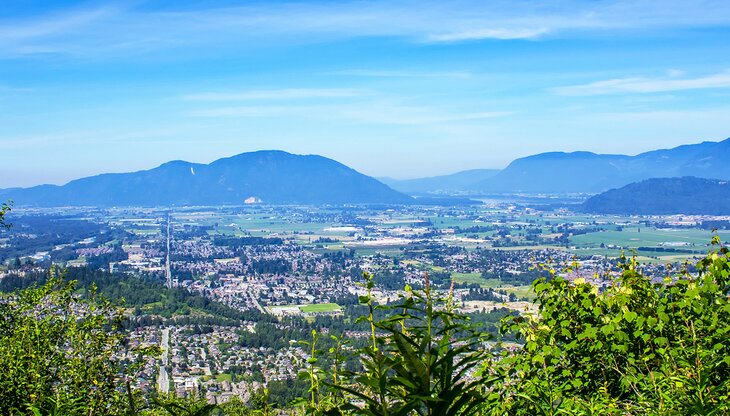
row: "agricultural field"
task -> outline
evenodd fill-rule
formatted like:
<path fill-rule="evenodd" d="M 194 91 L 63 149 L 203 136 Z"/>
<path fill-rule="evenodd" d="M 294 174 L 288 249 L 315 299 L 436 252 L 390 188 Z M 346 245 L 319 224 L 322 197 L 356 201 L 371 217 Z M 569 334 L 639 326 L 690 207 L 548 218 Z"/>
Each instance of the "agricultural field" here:
<path fill-rule="evenodd" d="M 282 306 L 270 306 L 269 309 L 273 315 L 297 315 L 302 314 L 325 313 L 336 313 L 341 311 L 342 309 L 337 303 L 321 303 L 319 304 L 284 305 Z"/>
<path fill-rule="evenodd" d="M 702 252 L 712 237 L 712 233 L 706 230 L 692 229 L 660 229 L 650 228 L 628 227 L 620 231 L 603 231 L 575 236 L 570 239 L 572 245 L 578 247 L 598 247 L 602 244 L 607 245 L 613 245 L 627 248 L 654 247 L 674 248 Z M 730 239 L 730 233 L 725 232 L 720 234 L 721 239 Z"/>
<path fill-rule="evenodd" d="M 495 288 L 500 287 L 501 283 L 500 279 L 487 279 L 483 277 L 480 273 L 460 273 L 456 272 L 451 274 L 455 282 L 459 283 L 474 284 L 478 284 L 482 287 L 487 288 Z"/>
<path fill-rule="evenodd" d="M 338 304 L 334 303 L 323 303 L 325 304 L 320 304 L 300 305 L 300 310 L 304 313 L 322 313 L 337 312 L 341 310 L 341 308 Z"/>

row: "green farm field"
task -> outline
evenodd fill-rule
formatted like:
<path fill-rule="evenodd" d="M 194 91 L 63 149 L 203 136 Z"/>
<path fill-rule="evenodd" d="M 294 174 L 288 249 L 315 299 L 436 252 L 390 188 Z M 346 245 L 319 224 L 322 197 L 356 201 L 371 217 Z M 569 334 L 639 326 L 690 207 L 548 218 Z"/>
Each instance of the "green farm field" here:
<path fill-rule="evenodd" d="M 338 304 L 334 303 L 325 303 L 323 304 L 318 304 L 304 305 L 300 306 L 300 310 L 304 313 L 311 313 L 332 312 L 336 312 L 341 310 L 341 308 Z"/>
<path fill-rule="evenodd" d="M 704 252 L 712 237 L 712 233 L 706 230 L 694 229 L 660 229 L 631 227 L 633 228 L 625 228 L 621 231 L 606 231 L 575 236 L 570 239 L 572 245 L 578 247 L 595 248 L 601 245 L 615 245 L 628 248 L 649 247 L 659 247 L 663 244 L 668 248 L 695 250 L 699 253 Z M 730 237 L 730 233 L 724 232 L 719 235 L 724 242 Z"/>
<path fill-rule="evenodd" d="M 480 273 L 452 273 L 455 282 L 459 283 L 474 284 L 478 284 L 484 288 L 494 288 L 499 287 L 501 283 L 499 279 L 486 279 L 482 277 Z"/>

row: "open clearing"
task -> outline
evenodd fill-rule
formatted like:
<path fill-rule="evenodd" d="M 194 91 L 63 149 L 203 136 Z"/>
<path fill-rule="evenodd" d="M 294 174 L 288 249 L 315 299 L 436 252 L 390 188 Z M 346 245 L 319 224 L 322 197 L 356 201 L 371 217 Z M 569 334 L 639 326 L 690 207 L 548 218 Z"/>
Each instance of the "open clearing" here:
<path fill-rule="evenodd" d="M 271 313 L 275 315 L 290 315 L 300 313 L 329 313 L 341 311 L 341 307 L 335 303 L 325 303 L 321 304 L 312 304 L 294 305 L 272 306 L 267 307 Z"/>
<path fill-rule="evenodd" d="M 478 284 L 484 288 L 494 288 L 499 287 L 501 283 L 499 279 L 486 279 L 482 277 L 480 273 L 452 273 L 454 280 L 458 283 L 474 284 Z"/>
<path fill-rule="evenodd" d="M 315 313 L 332 312 L 336 312 L 341 310 L 340 306 L 335 303 L 325 303 L 323 304 L 319 304 L 301 305 L 300 310 L 304 313 Z"/>

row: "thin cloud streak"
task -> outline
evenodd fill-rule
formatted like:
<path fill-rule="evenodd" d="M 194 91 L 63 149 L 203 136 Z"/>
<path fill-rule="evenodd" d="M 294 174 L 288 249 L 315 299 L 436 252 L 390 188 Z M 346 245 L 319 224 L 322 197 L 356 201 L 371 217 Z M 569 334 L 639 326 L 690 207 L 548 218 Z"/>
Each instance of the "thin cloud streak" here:
<path fill-rule="evenodd" d="M 366 37 L 394 37 L 418 43 L 451 43 L 486 39 L 507 40 L 552 37 L 583 37 L 591 31 L 712 27 L 730 24 L 730 2 L 711 2 L 700 0 L 674 1 L 657 8 L 656 1 L 616 0 L 596 3 L 571 0 L 558 4 L 546 1 L 523 2 L 497 1 L 486 4 L 477 1 L 433 2 L 411 1 L 389 2 L 382 1 L 368 2 L 352 1 L 317 3 L 265 3 L 234 7 L 173 11 L 140 10 L 133 7 L 74 9 L 52 15 L 0 20 L 0 56 L 12 57 L 47 53 L 98 56 L 135 55 L 158 51 L 194 47 L 210 50 L 327 41 L 334 39 Z"/>
<path fill-rule="evenodd" d="M 186 95 L 182 97 L 186 101 L 204 101 L 208 102 L 225 101 L 275 100 L 305 99 L 328 98 L 340 98 L 359 97 L 367 94 L 367 91 L 358 89 L 349 89 L 343 88 L 341 89 L 289 88 L 283 89 L 266 89 L 235 92 L 211 92 Z"/>
<path fill-rule="evenodd" d="M 567 96 L 588 96 L 614 94 L 639 93 L 653 93 L 701 89 L 730 88 L 730 70 L 723 72 L 702 77 L 677 79 L 678 78 L 645 78 L 641 77 L 623 78 L 604 80 L 581 85 L 558 87 L 551 89 L 555 94 Z M 670 74 L 679 74 L 677 71 Z"/>
<path fill-rule="evenodd" d="M 513 29 L 478 29 L 454 32 L 436 35 L 429 35 L 426 39 L 427 42 L 442 42 L 446 43 L 451 42 L 470 41 L 488 39 L 505 40 L 528 39 L 534 39 L 550 32 L 549 28 L 515 28 Z"/>
<path fill-rule="evenodd" d="M 261 118 L 302 117 L 310 120 L 321 119 L 328 122 L 337 121 L 346 121 L 370 124 L 405 125 L 425 125 L 484 120 L 488 119 L 511 116 L 514 112 L 506 111 L 462 112 L 419 106 L 408 106 L 389 103 L 374 102 L 363 103 L 347 106 L 323 105 L 295 105 L 267 106 L 253 105 L 220 107 L 190 111 L 185 114 L 191 117 L 205 117 L 209 118 L 222 117 Z"/>
<path fill-rule="evenodd" d="M 666 124 L 677 123 L 679 119 L 683 125 L 690 125 L 698 120 L 707 121 L 716 121 L 727 120 L 730 116 L 730 107 L 715 107 L 709 108 L 678 110 L 659 110 L 635 112 L 608 112 L 596 114 L 596 119 L 625 122 L 629 121 L 634 122 L 654 122 Z"/>
<path fill-rule="evenodd" d="M 441 78 L 464 79 L 473 77 L 472 73 L 468 71 L 461 71 L 425 72 L 419 71 L 397 70 L 360 69 L 353 69 L 349 70 L 333 71 L 325 73 L 328 75 L 347 76 L 369 78 Z"/>

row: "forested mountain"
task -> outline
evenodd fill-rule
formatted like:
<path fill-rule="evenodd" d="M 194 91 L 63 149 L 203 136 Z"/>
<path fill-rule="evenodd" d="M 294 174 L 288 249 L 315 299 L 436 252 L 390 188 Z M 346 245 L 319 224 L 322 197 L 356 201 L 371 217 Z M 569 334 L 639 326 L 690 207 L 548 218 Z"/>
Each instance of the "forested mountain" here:
<path fill-rule="evenodd" d="M 627 185 L 618 189 L 613 189 L 592 197 L 582 204 L 582 211 L 605 214 L 694 214 L 717 215 L 730 215 L 730 186 L 727 181 L 689 177 L 679 178 L 660 178 L 650 179 Z"/>
<path fill-rule="evenodd" d="M 168 162 L 154 169 L 130 173 L 106 174 L 74 180 L 63 186 L 47 185 L 9 191 L 4 196 L 19 205 L 54 206 L 79 205 L 102 206 L 138 206 L 243 204 L 245 200 L 277 204 L 410 203 L 412 199 L 367 176 L 331 159 L 315 155 L 296 155 L 281 151 L 257 151 L 217 160 L 207 165 L 180 161 Z"/>
<path fill-rule="evenodd" d="M 474 186 L 473 190 L 483 192 L 572 193 L 596 193 L 646 179 L 651 178 L 693 176 L 703 178 L 730 179 L 730 140 L 730 138 L 720 142 L 705 142 L 697 144 L 680 146 L 671 149 L 650 151 L 634 156 L 597 154 L 589 152 L 556 152 L 544 153 L 518 159 L 493 177 L 484 180 Z"/>

